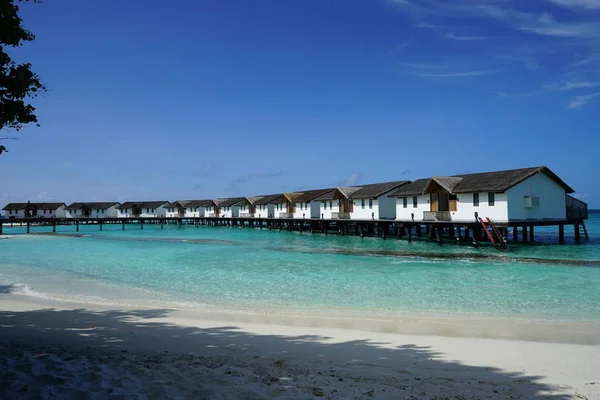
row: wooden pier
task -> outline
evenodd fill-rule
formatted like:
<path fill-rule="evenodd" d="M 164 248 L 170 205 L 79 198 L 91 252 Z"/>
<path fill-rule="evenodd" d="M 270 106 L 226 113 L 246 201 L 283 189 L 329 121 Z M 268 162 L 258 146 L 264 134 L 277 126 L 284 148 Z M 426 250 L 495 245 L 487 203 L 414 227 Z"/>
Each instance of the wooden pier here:
<path fill-rule="evenodd" d="M 145 225 L 160 225 L 161 229 L 166 225 L 188 226 L 231 227 L 294 231 L 310 233 L 344 235 L 365 237 L 396 238 L 412 241 L 416 239 L 427 240 L 441 244 L 449 241 L 477 246 L 482 242 L 489 242 L 482 226 L 477 220 L 471 222 L 459 221 L 422 221 L 318 219 L 269 218 L 179 217 L 80 218 L 36 218 L 0 219 L 0 234 L 3 234 L 3 227 L 21 226 L 26 228 L 26 233 L 34 233 L 34 227 L 51 226 L 54 233 L 57 226 L 74 226 L 74 231 L 79 232 L 82 225 L 95 225 L 101 232 L 105 225 L 118 225 L 124 230 L 131 225 L 143 230 Z M 558 236 L 558 243 L 565 244 L 565 226 L 572 226 L 575 243 L 581 242 L 581 228 L 587 240 L 588 236 L 583 217 L 561 220 L 532 220 L 501 222 L 495 224 L 499 232 L 507 241 L 511 238 L 513 243 L 535 243 L 535 227 L 544 226 L 557 226 L 559 231 Z"/>

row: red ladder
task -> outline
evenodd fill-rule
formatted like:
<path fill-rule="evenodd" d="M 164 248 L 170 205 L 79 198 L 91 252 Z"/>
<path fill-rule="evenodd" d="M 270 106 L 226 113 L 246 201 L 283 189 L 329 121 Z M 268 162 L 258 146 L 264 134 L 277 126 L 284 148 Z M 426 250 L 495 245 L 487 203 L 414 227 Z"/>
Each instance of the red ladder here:
<path fill-rule="evenodd" d="M 503 249 L 508 250 L 509 250 L 508 244 L 506 242 L 499 231 L 493 221 L 488 217 L 486 218 L 488 223 L 492 228 L 496 237 L 497 237 L 498 241 L 503 248 Z"/>
<path fill-rule="evenodd" d="M 509 249 L 507 244 L 497 228 L 490 218 L 486 218 L 486 221 L 479 217 L 479 221 L 483 228 L 491 243 L 498 249 L 500 245 L 505 251 Z M 489 227 L 493 228 L 491 233 Z"/>

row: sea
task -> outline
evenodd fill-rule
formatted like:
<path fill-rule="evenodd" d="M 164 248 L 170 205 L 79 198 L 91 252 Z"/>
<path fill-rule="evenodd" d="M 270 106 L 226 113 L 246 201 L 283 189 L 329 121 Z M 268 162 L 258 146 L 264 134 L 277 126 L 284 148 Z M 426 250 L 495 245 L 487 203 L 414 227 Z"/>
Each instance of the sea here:
<path fill-rule="evenodd" d="M 430 313 L 434 315 L 464 315 L 588 321 L 600 321 L 600 212 L 591 212 L 586 225 L 590 238 L 575 245 L 572 226 L 566 228 L 566 245 L 559 245 L 557 228 L 536 228 L 536 244 L 510 244 L 510 252 L 496 250 L 489 244 L 475 248 L 468 243 L 444 243 L 441 247 L 424 239 L 408 243 L 405 239 L 340 236 L 248 228 L 143 225 L 104 225 L 101 232 L 98 225 L 81 225 L 78 233 L 73 226 L 59 226 L 54 236 L 49 227 L 32 227 L 32 234 L 25 234 L 25 228 L 5 226 L 3 238 L 0 242 L 0 293 L 12 293 L 34 298 L 85 304 L 89 303 L 115 307 L 153 307 L 198 310 L 234 310 L 259 313 L 282 312 L 340 311 L 365 315 L 381 313 Z"/>

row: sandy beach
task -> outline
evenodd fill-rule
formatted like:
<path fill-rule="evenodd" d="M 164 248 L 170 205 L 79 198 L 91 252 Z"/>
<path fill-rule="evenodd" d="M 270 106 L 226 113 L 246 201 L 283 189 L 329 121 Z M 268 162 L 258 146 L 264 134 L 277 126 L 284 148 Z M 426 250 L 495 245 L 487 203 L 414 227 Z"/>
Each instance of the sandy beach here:
<path fill-rule="evenodd" d="M 61 396 L 68 398 L 105 398 L 111 395 L 138 398 L 258 399 L 267 398 L 303 399 L 310 398 L 348 399 L 600 399 L 600 345 L 553 343 L 483 338 L 418 335 L 292 324 L 274 324 L 244 316 L 235 321 L 210 319 L 206 314 L 171 310 L 144 309 L 132 310 L 110 310 L 97 306 L 50 302 L 4 293 L 0 297 L 0 397 L 25 399 Z"/>

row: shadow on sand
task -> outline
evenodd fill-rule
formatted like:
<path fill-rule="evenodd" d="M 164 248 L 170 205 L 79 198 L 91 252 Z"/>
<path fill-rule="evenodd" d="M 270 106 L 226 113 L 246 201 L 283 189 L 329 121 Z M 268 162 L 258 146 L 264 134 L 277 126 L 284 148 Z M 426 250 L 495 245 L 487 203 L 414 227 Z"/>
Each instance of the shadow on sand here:
<path fill-rule="evenodd" d="M 384 365 L 391 380 L 414 385 L 417 380 L 424 385 L 435 380 L 438 385 L 447 385 L 448 390 L 433 396 L 429 393 L 417 398 L 452 398 L 473 399 L 473 389 L 484 387 L 499 398 L 546 399 L 567 399 L 571 396 L 547 394 L 552 388 L 540 382 L 541 376 L 532 376 L 517 372 L 511 373 L 491 367 L 479 367 L 443 360 L 442 355 L 429 347 L 420 347 L 409 343 L 393 347 L 379 343 L 363 340 L 339 342 L 331 342 L 328 337 L 314 335 L 288 336 L 249 333 L 235 326 L 223 326 L 205 329 L 172 324 L 159 320 L 170 315 L 171 310 L 161 309 L 147 310 L 95 312 L 83 309 L 71 310 L 42 309 L 33 311 L 16 312 L 0 311 L 0 344 L 9 344 L 29 346 L 61 345 L 76 350 L 106 350 L 132 353 L 144 351 L 147 355 L 149 347 L 157 353 L 184 353 L 202 359 L 213 356 L 223 356 L 244 359 L 258 358 L 267 348 L 269 356 L 307 360 L 322 365 L 330 365 L 329 361 L 347 368 L 366 368 Z M 452 380 L 464 381 L 462 385 L 453 385 Z M 5 293 L 11 288 L 0 288 Z M 451 380 L 447 371 L 452 371 Z M 3 385 L 0 381 L 0 394 Z"/>

